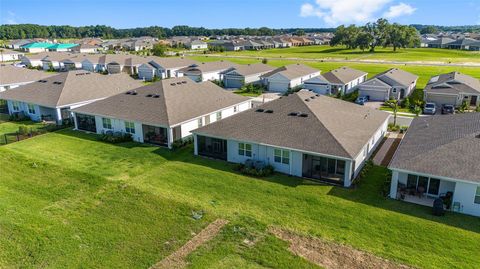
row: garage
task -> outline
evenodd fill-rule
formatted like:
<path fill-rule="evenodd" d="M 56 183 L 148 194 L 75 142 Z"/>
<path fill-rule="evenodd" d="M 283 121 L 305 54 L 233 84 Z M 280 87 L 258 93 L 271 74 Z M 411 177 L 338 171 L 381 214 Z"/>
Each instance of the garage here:
<path fill-rule="evenodd" d="M 456 106 L 457 100 L 457 99 L 456 95 L 447 95 L 433 94 L 429 93 L 426 98 L 426 102 L 429 102 L 434 103 L 439 107 L 443 104 L 448 104 Z"/>
<path fill-rule="evenodd" d="M 289 83 L 282 82 L 270 81 L 268 84 L 268 90 L 270 91 L 279 92 L 283 92 L 287 91 L 289 87 Z"/>
<path fill-rule="evenodd" d="M 374 101 L 385 101 L 389 99 L 387 93 L 387 92 L 379 90 L 371 90 L 373 89 L 368 90 L 364 90 L 360 89 L 359 92 L 359 96 L 369 96 L 369 100 Z"/>
<path fill-rule="evenodd" d="M 244 79 L 243 77 L 235 76 L 225 75 L 224 80 L 224 84 L 226 88 L 238 88 L 242 87 L 244 83 Z"/>

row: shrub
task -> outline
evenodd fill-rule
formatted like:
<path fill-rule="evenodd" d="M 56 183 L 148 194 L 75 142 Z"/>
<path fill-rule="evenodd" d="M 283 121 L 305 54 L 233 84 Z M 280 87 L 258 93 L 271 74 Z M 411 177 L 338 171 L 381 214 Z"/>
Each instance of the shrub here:
<path fill-rule="evenodd" d="M 267 64 L 268 63 L 268 59 L 267 58 L 263 58 L 262 61 L 263 64 Z"/>
<path fill-rule="evenodd" d="M 407 98 L 405 98 L 401 104 L 401 107 L 404 108 L 410 108 L 411 104 L 410 105 L 410 100 L 407 96 Z"/>
<path fill-rule="evenodd" d="M 475 110 L 476 112 L 480 112 L 480 105 L 478 105 Z"/>
<path fill-rule="evenodd" d="M 267 165 L 262 168 L 249 167 L 244 164 L 238 164 L 233 168 L 237 171 L 238 171 L 243 174 L 246 175 L 257 177 L 266 177 L 272 175 L 274 172 L 274 167 L 271 165 Z"/>
<path fill-rule="evenodd" d="M 12 114 L 9 116 L 9 121 L 23 121 L 27 120 L 27 118 L 23 112 L 20 112 Z"/>
<path fill-rule="evenodd" d="M 131 134 L 125 133 L 116 132 L 114 133 L 105 133 L 100 136 L 99 139 L 101 141 L 114 144 L 120 143 L 129 142 L 133 141 Z"/>
<path fill-rule="evenodd" d="M 249 84 L 241 87 L 236 93 L 246 93 L 257 94 L 259 95 L 266 91 L 266 87 L 263 85 L 253 84 Z"/>
<path fill-rule="evenodd" d="M 389 123 L 388 126 L 388 131 L 395 132 L 396 132 L 400 130 L 400 126 L 398 125 L 394 125 L 393 123 Z"/>
<path fill-rule="evenodd" d="M 190 136 L 188 137 L 174 141 L 172 144 L 172 149 L 177 149 L 182 148 L 188 145 L 193 143 L 193 138 L 194 137 Z"/>

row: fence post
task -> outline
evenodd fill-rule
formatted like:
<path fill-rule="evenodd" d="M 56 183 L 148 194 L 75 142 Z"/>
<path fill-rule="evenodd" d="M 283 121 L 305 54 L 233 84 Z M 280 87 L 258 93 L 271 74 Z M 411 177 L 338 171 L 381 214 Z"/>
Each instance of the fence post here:
<path fill-rule="evenodd" d="M 4 134 L 5 144 L 8 144 L 7 134 Z"/>

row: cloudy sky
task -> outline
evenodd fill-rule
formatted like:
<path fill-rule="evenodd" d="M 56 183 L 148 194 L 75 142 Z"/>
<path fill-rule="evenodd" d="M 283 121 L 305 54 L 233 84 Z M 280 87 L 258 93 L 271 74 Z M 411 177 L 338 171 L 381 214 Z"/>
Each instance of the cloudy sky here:
<path fill-rule="evenodd" d="M 32 0 L 0 0 L 0 24 L 32 23 L 46 25 L 74 25 L 72 26 L 102 24 L 120 28 L 137 27 L 155 25 L 170 27 L 178 25 L 203 26 L 209 28 L 242 27 L 258 27 L 265 26 L 275 28 L 306 27 L 335 27 L 341 24 L 362 24 L 383 17 L 395 22 L 406 24 L 465 25 L 471 25 L 480 24 L 480 0 L 294 0 L 244 0 L 240 1 L 224 0 L 184 0 L 180 1 L 152 0 L 50 0 L 46 1 Z"/>

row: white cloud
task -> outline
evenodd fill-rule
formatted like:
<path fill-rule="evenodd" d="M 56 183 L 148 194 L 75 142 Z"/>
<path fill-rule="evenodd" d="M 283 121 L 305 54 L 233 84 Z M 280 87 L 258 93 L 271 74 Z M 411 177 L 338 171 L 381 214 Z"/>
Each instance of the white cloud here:
<path fill-rule="evenodd" d="M 327 24 L 331 26 L 337 26 L 340 24 L 359 24 L 374 20 L 378 18 L 382 11 L 384 11 L 388 8 L 384 15 L 390 15 L 389 19 L 403 15 L 407 15 L 411 14 L 416 10 L 412 6 L 402 3 L 395 5 L 387 6 L 393 0 L 316 0 L 315 4 L 305 3 L 300 7 L 300 17 L 317 17 L 323 20 Z"/>
<path fill-rule="evenodd" d="M 410 15 L 414 13 L 416 10 L 416 8 L 415 8 L 410 5 L 403 3 L 399 3 L 398 5 L 390 6 L 388 10 L 388 11 L 383 14 L 383 17 L 390 19 L 395 18 L 406 15 Z"/>
<path fill-rule="evenodd" d="M 4 21 L 5 24 L 18 24 L 17 20 L 16 19 L 16 15 L 15 13 L 11 11 L 7 11 L 7 15 Z"/>

